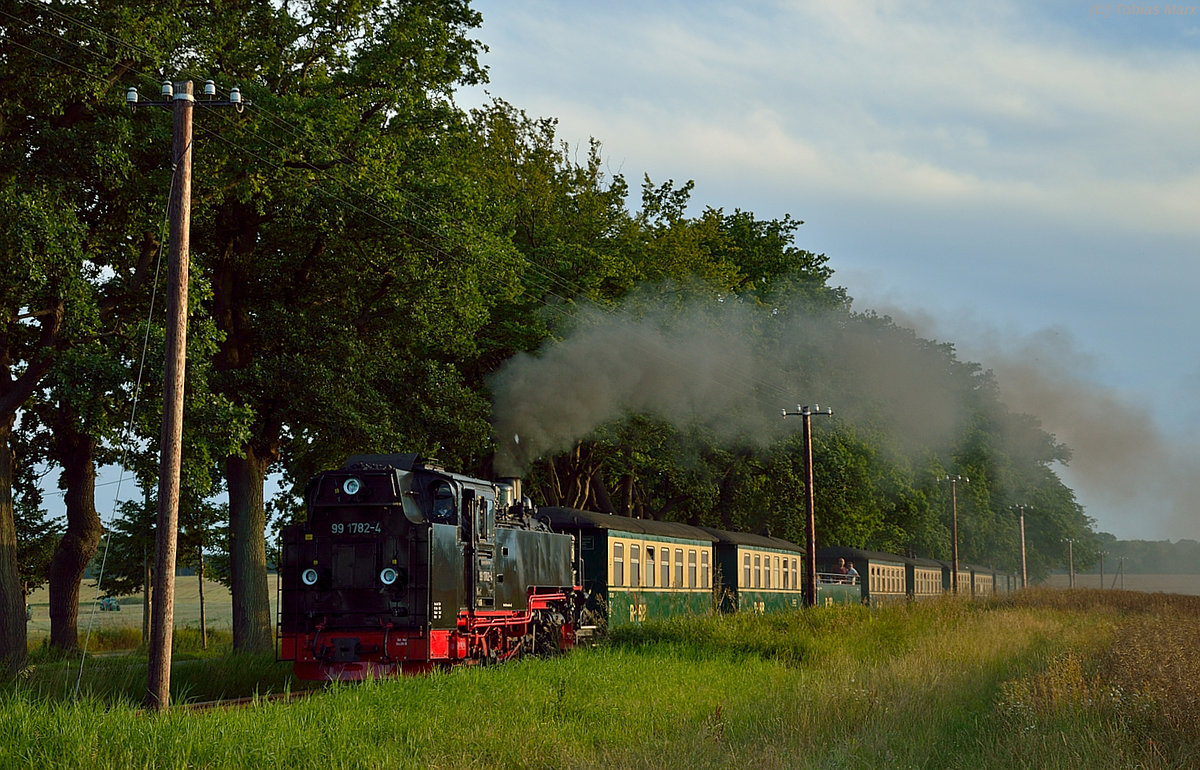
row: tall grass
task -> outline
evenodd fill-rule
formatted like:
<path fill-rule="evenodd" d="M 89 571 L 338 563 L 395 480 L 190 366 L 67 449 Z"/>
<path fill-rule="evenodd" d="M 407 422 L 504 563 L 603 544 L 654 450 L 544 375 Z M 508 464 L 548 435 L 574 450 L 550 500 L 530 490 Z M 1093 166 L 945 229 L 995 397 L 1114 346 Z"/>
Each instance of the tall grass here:
<path fill-rule="evenodd" d="M 50 648 L 48 637 L 30 644 L 29 653 L 34 662 L 79 655 L 85 652 L 98 655 L 115 653 L 144 654 L 145 650 L 140 629 L 129 627 L 94 630 L 89 633 L 81 632 L 78 636 L 78 649 L 66 653 Z M 204 646 L 204 638 L 197 627 L 179 627 L 174 630 L 172 641 L 172 651 L 174 655 L 205 656 L 224 654 L 232 649 L 232 632 L 209 629 L 207 633 L 207 647 Z"/>
<path fill-rule="evenodd" d="M 1200 635 L 1200 597 L 1190 597 L 1092 591 L 1060 591 L 1031 596 L 1027 599 L 1060 607 L 1087 607 L 1089 612 L 1112 612 L 1119 607 L 1110 641 L 1096 656 L 1084 656 L 1071 651 L 1054 658 L 1043 670 L 1031 676 L 1006 683 L 999 703 L 1010 728 L 997 746 L 1015 756 L 1028 750 L 1028 744 L 1054 749 L 1054 755 L 1065 759 L 1061 767 L 1074 767 L 1065 760 L 1102 761 L 1113 767 L 1200 767 L 1200 658 L 1194 642 Z M 1027 735 L 1026 745 L 1015 745 L 1009 736 Z"/>
<path fill-rule="evenodd" d="M 147 651 L 140 643 L 140 634 L 135 634 L 136 647 L 127 648 L 126 630 L 118 629 L 92 636 L 86 656 L 81 649 L 63 653 L 43 645 L 31 653 L 28 666 L 12 682 L 0 687 L 0 691 L 42 702 L 66 702 L 82 699 L 107 706 L 138 706 L 144 698 L 147 679 Z M 311 688 L 317 685 L 295 680 L 289 664 L 277 662 L 273 653 L 237 654 L 233 652 L 231 635 L 227 632 L 208 632 L 208 647 L 203 648 L 199 629 L 180 628 L 173 634 L 171 692 L 173 702 L 204 701 Z"/>
<path fill-rule="evenodd" d="M 945 602 L 877 610 L 835 608 L 762 617 L 745 615 L 674 621 L 614 632 L 608 645 L 559 658 L 331 688 L 303 701 L 227 711 L 142 714 L 126 699 L 52 702 L 19 685 L 0 689 L 0 767 L 119 766 L 289 767 L 733 767 L 1195 767 L 1197 704 L 1184 700 L 1197 671 L 1189 640 L 1199 630 L 1200 611 L 1170 599 L 1058 594 L 983 603 Z M 201 670 L 198 682 L 220 676 L 214 670 Z M 1150 635 L 1166 623 L 1175 630 Z"/>

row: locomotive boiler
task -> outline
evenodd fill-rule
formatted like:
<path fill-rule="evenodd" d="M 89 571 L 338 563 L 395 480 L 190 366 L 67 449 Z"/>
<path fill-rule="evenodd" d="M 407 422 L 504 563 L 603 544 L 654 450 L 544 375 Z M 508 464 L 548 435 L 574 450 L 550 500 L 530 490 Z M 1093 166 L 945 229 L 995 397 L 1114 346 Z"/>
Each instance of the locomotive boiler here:
<path fill-rule="evenodd" d="M 500 662 L 526 653 L 547 654 L 574 646 L 578 596 L 572 565 L 573 537 L 552 532 L 532 515 L 532 507 L 520 499 L 519 482 L 500 484 L 451 473 L 412 454 L 353 456 L 340 469 L 322 472 L 310 481 L 306 494 L 307 521 L 284 527 L 281 539 L 278 658 L 292 661 L 299 678 L 323 680 L 352 680 L 403 673 L 419 673 L 450 665 Z"/>

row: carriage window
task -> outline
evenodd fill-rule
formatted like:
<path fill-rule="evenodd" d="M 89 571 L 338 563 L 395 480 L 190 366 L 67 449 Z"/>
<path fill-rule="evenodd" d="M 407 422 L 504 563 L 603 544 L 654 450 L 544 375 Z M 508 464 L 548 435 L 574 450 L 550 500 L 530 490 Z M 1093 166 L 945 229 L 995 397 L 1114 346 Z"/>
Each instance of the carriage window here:
<path fill-rule="evenodd" d="M 751 557 L 749 554 L 745 554 L 743 558 L 743 573 L 742 588 L 748 588 L 751 586 Z"/>
<path fill-rule="evenodd" d="M 764 564 L 763 565 L 763 587 L 768 589 L 772 587 L 771 557 L 768 555 L 763 557 Z"/>
<path fill-rule="evenodd" d="M 683 579 L 683 549 L 677 549 L 675 551 L 675 585 L 682 588 L 684 584 Z"/>
<path fill-rule="evenodd" d="M 635 544 L 630 546 L 630 585 L 633 587 L 640 587 L 640 546 Z"/>
<path fill-rule="evenodd" d="M 707 550 L 701 552 L 701 587 L 706 589 L 710 587 L 709 579 L 710 575 L 710 564 L 709 553 Z"/>
<path fill-rule="evenodd" d="M 788 557 L 784 557 L 782 565 L 782 588 L 786 590 L 790 588 L 791 583 L 790 578 L 790 566 Z"/>
<path fill-rule="evenodd" d="M 613 579 L 612 583 L 615 587 L 624 585 L 624 546 L 620 543 L 613 543 Z"/>
<path fill-rule="evenodd" d="M 433 520 L 440 523 L 454 524 L 457 520 L 455 508 L 455 503 L 453 491 L 449 483 L 443 481 L 436 484 L 432 487 L 433 497 Z"/>
<path fill-rule="evenodd" d="M 688 587 L 693 588 L 697 586 L 697 555 L 695 550 L 688 550 Z"/>
<path fill-rule="evenodd" d="M 762 587 L 761 572 L 761 556 L 757 554 L 754 557 L 754 587 L 758 588 Z"/>
<path fill-rule="evenodd" d="M 655 548 L 652 546 L 646 546 L 646 585 L 652 588 L 655 584 L 655 575 L 656 571 L 655 554 Z"/>
<path fill-rule="evenodd" d="M 781 560 L 779 556 L 774 556 L 773 560 L 775 576 L 775 584 L 776 588 L 782 587 L 783 583 Z"/>
<path fill-rule="evenodd" d="M 661 549 L 661 568 L 660 581 L 662 587 L 667 588 L 671 586 L 670 579 L 670 549 L 665 547 Z"/>

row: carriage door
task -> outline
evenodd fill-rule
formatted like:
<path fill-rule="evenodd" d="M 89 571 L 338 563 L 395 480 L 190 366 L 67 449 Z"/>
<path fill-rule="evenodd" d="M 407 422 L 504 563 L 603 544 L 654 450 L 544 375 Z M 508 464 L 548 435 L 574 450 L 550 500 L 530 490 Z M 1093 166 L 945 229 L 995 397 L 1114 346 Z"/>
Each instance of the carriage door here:
<path fill-rule="evenodd" d="M 478 497 L 474 490 L 466 489 L 463 494 L 462 519 L 464 523 L 464 541 L 467 547 L 467 564 L 470 571 L 468 586 L 468 600 L 471 610 L 492 610 L 495 605 L 494 570 L 494 513 L 485 500 Z"/>

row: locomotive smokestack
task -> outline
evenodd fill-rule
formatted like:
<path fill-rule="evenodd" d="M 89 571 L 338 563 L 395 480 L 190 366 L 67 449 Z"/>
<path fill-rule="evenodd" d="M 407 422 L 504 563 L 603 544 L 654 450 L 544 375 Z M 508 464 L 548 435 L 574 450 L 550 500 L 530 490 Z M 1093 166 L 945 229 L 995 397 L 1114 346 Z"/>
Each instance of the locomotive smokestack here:
<path fill-rule="evenodd" d="M 510 505 L 521 504 L 523 495 L 522 481 L 520 477 L 502 477 L 499 483 L 507 485 L 512 489 L 512 498 L 509 502 Z"/>

